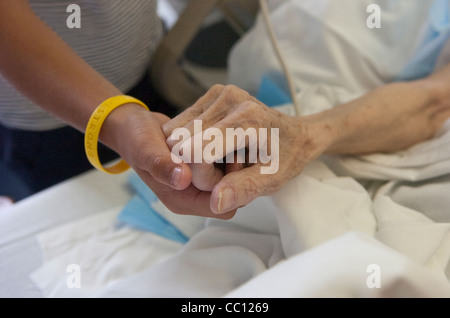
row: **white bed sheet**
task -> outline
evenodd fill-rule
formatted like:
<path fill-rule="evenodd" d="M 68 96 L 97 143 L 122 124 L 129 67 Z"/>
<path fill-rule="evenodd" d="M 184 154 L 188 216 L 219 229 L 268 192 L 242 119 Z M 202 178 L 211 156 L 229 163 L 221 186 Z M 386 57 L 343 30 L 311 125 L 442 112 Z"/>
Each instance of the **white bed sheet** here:
<path fill-rule="evenodd" d="M 130 172 L 122 175 L 113 177 L 96 171 L 92 171 L 56 186 L 34 196 L 22 201 L 0 213 L 0 297 L 41 297 L 42 293 L 30 280 L 29 275 L 43 264 L 43 259 L 36 235 L 64 224 L 115 208 L 125 205 L 132 195 L 127 179 Z"/>
<path fill-rule="evenodd" d="M 450 188 L 450 151 L 438 161 L 428 160 L 442 153 L 442 145 L 450 142 L 450 122 L 436 139 L 418 145 L 405 153 L 392 154 L 386 157 L 378 155 L 351 159 L 362 162 L 373 161 L 368 172 L 379 171 L 381 177 L 386 170 L 392 171 L 396 161 L 415 160 L 416 156 L 426 150 L 428 159 L 415 164 L 417 170 L 437 165 L 440 171 L 435 175 L 424 175 L 414 182 L 409 181 L 409 173 L 401 173 L 402 166 L 398 165 L 398 179 L 394 181 L 380 177 L 374 180 L 351 177 L 363 173 L 361 166 L 347 164 L 348 157 L 327 158 L 326 162 L 334 162 L 336 167 L 346 166 L 345 175 L 339 176 L 339 170 L 331 170 L 321 159 L 314 163 L 271 198 L 260 198 L 245 208 L 231 221 L 210 220 L 177 254 L 145 270 L 107 286 L 95 296 L 106 297 L 404 297 L 450 297 L 449 270 L 450 245 L 449 200 L 447 193 Z M 413 205 L 427 207 L 423 210 L 408 207 Z"/>
<path fill-rule="evenodd" d="M 450 152 L 435 163 L 433 152 L 442 152 L 442 144 L 450 141 L 450 122 L 436 139 L 418 145 L 406 153 L 393 154 L 386 158 L 378 155 L 358 158 L 341 157 L 323 158 L 308 166 L 304 173 L 290 182 L 274 196 L 260 198 L 241 210 L 234 219 L 227 221 L 208 219 L 203 227 L 184 245 L 148 232 L 139 231 L 117 223 L 117 215 L 133 194 L 128 185 L 129 173 L 112 179 L 98 172 L 92 172 L 49 190 L 17 205 L 1 215 L 1 297 L 276 297 L 450 297 L 450 224 L 449 220 Z M 426 150 L 429 155 L 425 161 L 417 162 L 416 169 L 438 165 L 440 172 L 437 176 L 427 174 L 415 181 L 409 181 L 409 173 L 401 174 L 401 166 L 395 167 L 396 158 L 401 160 Z M 67 267 L 72 264 L 80 266 L 81 288 L 69 288 Z M 365 179 L 357 178 L 366 171 L 380 171 L 380 176 L 397 168 L 397 180 Z M 373 165 L 364 171 L 359 164 L 348 164 L 349 160 Z"/>

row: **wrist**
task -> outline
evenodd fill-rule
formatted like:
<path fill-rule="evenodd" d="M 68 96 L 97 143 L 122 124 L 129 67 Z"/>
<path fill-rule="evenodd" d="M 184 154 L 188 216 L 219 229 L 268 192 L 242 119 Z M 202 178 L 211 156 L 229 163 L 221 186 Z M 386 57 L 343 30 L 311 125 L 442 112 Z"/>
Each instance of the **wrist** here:
<path fill-rule="evenodd" d="M 416 90 L 422 90 L 426 95 L 428 99 L 427 106 L 435 108 L 440 108 L 447 107 L 450 103 L 450 91 L 448 87 L 448 82 L 440 80 L 436 80 L 432 78 L 427 78 L 413 82 L 411 85 L 414 85 Z"/>
<path fill-rule="evenodd" d="M 100 132 L 99 140 L 104 144 L 113 150 L 120 154 L 121 145 L 121 141 L 123 137 L 128 135 L 126 130 L 133 126 L 134 119 L 137 118 L 142 117 L 144 114 L 149 112 L 141 106 L 133 103 L 123 105 L 112 111 L 106 119 L 104 123 Z"/>
<path fill-rule="evenodd" d="M 325 113 L 321 113 L 313 115 L 296 117 L 294 119 L 296 130 L 295 144 L 299 148 L 297 152 L 297 157 L 302 158 L 303 164 L 308 164 L 324 154 L 335 141 L 337 139 L 338 133 L 330 119 Z"/>
<path fill-rule="evenodd" d="M 343 110 L 332 109 L 316 114 L 307 116 L 300 119 L 308 128 L 308 133 L 310 142 L 313 146 L 314 150 L 312 154 L 313 157 L 318 157 L 324 154 L 328 154 L 340 152 L 340 143 L 344 141 L 350 133 L 350 127 L 345 123 L 348 119 Z M 351 130 L 355 130 L 357 129 L 354 125 Z"/>
<path fill-rule="evenodd" d="M 430 97 L 433 103 L 441 105 L 450 103 L 450 91 L 449 87 L 450 79 L 450 65 L 447 65 L 440 70 L 434 73 L 428 77 L 417 81 L 414 83 L 418 83 L 422 88 L 426 90 Z"/>
<path fill-rule="evenodd" d="M 327 154 L 336 154 L 359 155 L 380 152 L 392 152 L 405 149 L 416 143 L 430 138 L 435 132 L 439 119 L 434 119 L 435 115 L 441 109 L 448 107 L 449 99 L 445 97 L 448 93 L 442 89 L 442 81 L 428 78 L 409 82 L 399 82 L 387 84 L 373 90 L 359 98 L 336 107 L 322 114 L 326 119 L 333 130 L 332 142 L 326 151 Z"/>
<path fill-rule="evenodd" d="M 101 160 L 98 155 L 98 143 L 100 140 L 120 154 L 118 140 L 117 136 L 119 136 L 123 133 L 121 129 L 118 133 L 114 128 L 121 127 L 126 127 L 122 125 L 118 126 L 114 125 L 119 123 L 117 112 L 114 117 L 112 115 L 105 128 L 105 122 L 116 109 L 121 107 L 126 108 L 127 105 L 132 104 L 136 104 L 144 109 L 148 111 L 148 107 L 143 103 L 135 98 L 125 95 L 121 95 L 109 98 L 99 105 L 92 114 L 88 122 L 85 133 L 85 149 L 86 155 L 90 163 L 97 169 L 106 173 L 115 174 L 121 173 L 129 169 L 130 167 L 124 159 L 112 166 L 107 168 L 102 165 Z M 103 140 L 100 138 L 101 132 Z"/>

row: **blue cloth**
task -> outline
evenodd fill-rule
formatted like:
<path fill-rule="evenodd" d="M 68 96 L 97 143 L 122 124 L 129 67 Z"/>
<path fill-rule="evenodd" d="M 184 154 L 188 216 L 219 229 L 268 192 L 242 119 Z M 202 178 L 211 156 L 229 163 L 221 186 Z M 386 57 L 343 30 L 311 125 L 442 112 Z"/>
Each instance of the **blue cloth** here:
<path fill-rule="evenodd" d="M 270 107 L 274 107 L 289 103 L 293 103 L 291 98 L 290 95 L 285 92 L 278 83 L 271 79 L 267 76 L 263 76 L 256 96 L 257 99 L 266 105 Z"/>
<path fill-rule="evenodd" d="M 157 197 L 145 183 L 141 180 L 137 174 L 132 174 L 129 179 L 129 182 L 132 188 L 136 191 L 136 195 L 132 198 L 122 210 L 118 217 L 119 221 L 143 231 L 148 231 L 177 242 L 186 243 L 189 239 L 174 226 L 153 209 L 152 204 L 158 201 Z"/>
<path fill-rule="evenodd" d="M 450 0 L 435 0 L 432 5 L 429 15 L 429 23 L 427 32 L 421 44 L 417 50 L 414 56 L 397 78 L 398 81 L 407 81 L 425 77 L 434 71 L 437 61 L 446 43 L 450 36 Z"/>

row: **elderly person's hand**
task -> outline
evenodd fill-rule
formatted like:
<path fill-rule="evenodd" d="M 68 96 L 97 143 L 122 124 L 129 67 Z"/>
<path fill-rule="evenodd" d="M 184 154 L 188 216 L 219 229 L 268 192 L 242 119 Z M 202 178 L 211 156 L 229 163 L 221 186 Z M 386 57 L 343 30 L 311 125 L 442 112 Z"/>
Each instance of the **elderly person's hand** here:
<path fill-rule="evenodd" d="M 306 164 L 319 156 L 328 147 L 326 135 L 320 133 L 317 128 L 307 124 L 303 118 L 289 116 L 268 107 L 237 87 L 216 85 L 190 108 L 163 126 L 166 136 L 173 136 L 167 141 L 173 149 L 181 143 L 173 134 L 177 128 L 183 127 L 189 131 L 192 138 L 187 140 L 180 146 L 183 152 L 190 148 L 191 158 L 199 150 L 204 155 L 202 164 L 183 155 L 181 157 L 191 163 L 193 185 L 199 189 L 212 192 L 210 206 L 211 211 L 219 214 L 234 210 L 251 202 L 257 197 L 272 194 L 283 186 L 289 180 L 300 173 Z M 213 128 L 221 132 L 220 137 L 224 137 L 222 149 L 215 149 L 216 153 L 212 157 L 206 152 L 209 142 L 198 143 L 199 138 L 194 137 L 196 125 L 195 120 L 201 120 L 202 130 L 207 132 Z M 251 135 L 256 135 L 256 140 L 249 137 L 235 143 L 234 135 L 239 129 Z M 244 147 L 247 149 L 246 160 L 238 162 L 234 154 Z M 212 160 L 219 160 L 226 156 L 224 169 L 211 163 Z M 229 128 L 234 128 L 231 134 Z M 254 129 L 252 134 L 249 129 Z M 261 134 L 260 128 L 265 135 Z M 233 159 L 231 164 L 229 158 Z"/>
<path fill-rule="evenodd" d="M 278 190 L 293 177 L 299 174 L 306 165 L 324 153 L 339 154 L 366 154 L 378 152 L 392 152 L 404 149 L 433 137 L 441 126 L 450 116 L 450 93 L 447 89 L 450 67 L 425 79 L 404 83 L 395 83 L 383 86 L 358 99 L 319 114 L 303 117 L 290 117 L 266 106 L 239 88 L 232 86 L 215 86 L 193 106 L 163 126 L 164 133 L 168 138 L 178 128 L 182 127 L 187 129 L 192 137 L 179 145 L 180 141 L 172 136 L 167 142 L 172 149 L 178 145 L 183 152 L 191 148 L 191 160 L 197 146 L 195 134 L 195 120 L 201 120 L 203 132 L 207 132 L 211 127 L 221 131 L 223 136 L 227 136 L 227 128 L 257 129 L 262 128 L 268 132 L 267 140 L 261 143 L 261 135 L 256 146 L 261 151 L 261 146 L 267 146 L 272 153 L 271 160 L 279 160 L 275 165 L 276 169 L 273 174 L 263 174 L 261 168 L 272 166 L 275 163 L 249 162 L 248 157 L 244 164 L 226 163 L 225 168 L 212 164 L 211 160 L 235 152 L 242 146 L 251 147 L 248 141 L 244 144 L 231 143 L 231 148 L 224 143 L 223 151 L 205 160 L 202 164 L 196 163 L 190 164 L 193 175 L 193 185 L 198 189 L 211 192 L 210 209 L 216 214 L 227 213 L 249 203 L 257 197 L 271 194 Z M 278 129 L 279 138 L 273 142 L 270 133 L 272 128 Z M 208 143 L 203 142 L 200 146 L 202 151 L 208 148 Z M 275 145 L 275 149 L 270 149 L 270 145 Z M 187 158 L 181 153 L 182 159 Z"/>

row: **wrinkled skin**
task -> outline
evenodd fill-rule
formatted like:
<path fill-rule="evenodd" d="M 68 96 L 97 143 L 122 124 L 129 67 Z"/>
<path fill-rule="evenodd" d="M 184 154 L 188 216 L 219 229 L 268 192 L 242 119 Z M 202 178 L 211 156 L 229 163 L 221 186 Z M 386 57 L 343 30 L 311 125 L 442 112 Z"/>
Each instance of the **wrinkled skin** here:
<path fill-rule="evenodd" d="M 450 94 L 446 88 L 450 67 L 425 79 L 406 83 L 395 83 L 386 85 L 375 90 L 358 99 L 319 114 L 303 117 L 291 117 L 268 107 L 237 87 L 217 85 L 213 87 L 191 107 L 177 117 L 162 126 L 170 149 L 179 141 L 170 138 L 176 128 L 185 127 L 194 137 L 194 120 L 201 120 L 203 131 L 211 127 L 219 129 L 226 136 L 226 128 L 255 128 L 279 128 L 279 170 L 274 174 L 260 174 L 262 163 L 228 163 L 219 166 L 211 163 L 195 163 L 189 164 L 192 175 L 192 186 L 204 192 L 211 192 L 210 210 L 218 215 L 228 213 L 248 204 L 258 197 L 273 194 L 292 178 L 300 173 L 306 165 L 324 153 L 335 154 L 365 154 L 379 152 L 392 152 L 404 149 L 433 137 L 442 125 L 450 116 Z M 184 145 L 193 149 L 195 142 L 193 137 Z M 224 146 L 224 153 L 231 151 Z M 205 148 L 208 142 L 204 142 L 201 147 Z"/>

